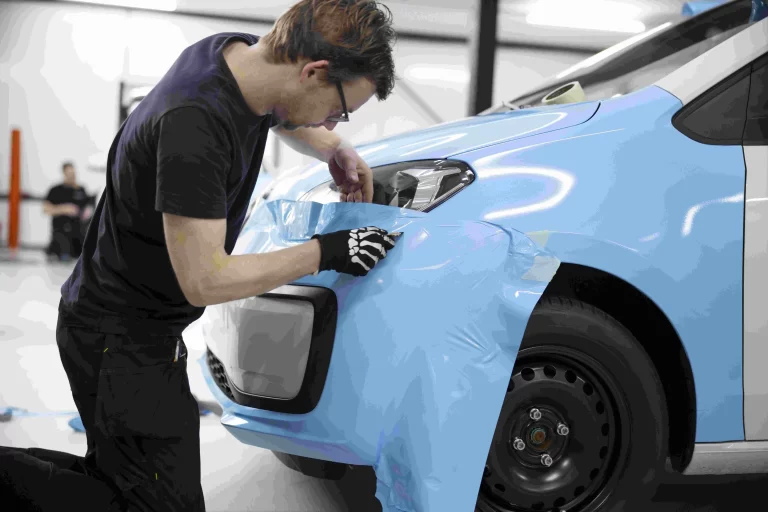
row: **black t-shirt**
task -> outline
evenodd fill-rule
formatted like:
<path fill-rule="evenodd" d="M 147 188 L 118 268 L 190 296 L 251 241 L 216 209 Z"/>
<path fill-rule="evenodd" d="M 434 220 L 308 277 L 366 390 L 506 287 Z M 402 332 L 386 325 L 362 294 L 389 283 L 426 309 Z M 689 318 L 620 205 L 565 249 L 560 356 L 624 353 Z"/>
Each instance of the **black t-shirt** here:
<path fill-rule="evenodd" d="M 162 79 L 142 101 L 123 124 L 112 145 L 108 158 L 106 188 L 98 204 L 84 242 L 83 253 L 62 289 L 61 311 L 64 324 L 92 326 L 103 332 L 122 332 L 132 331 L 177 335 L 202 315 L 204 308 L 192 306 L 184 297 L 172 267 L 165 243 L 162 214 L 167 213 L 194 218 L 227 220 L 225 250 L 230 255 L 238 237 L 258 175 L 269 130 L 274 124 L 271 115 L 258 116 L 250 110 L 221 52 L 228 44 L 237 40 L 253 45 L 260 39 L 256 36 L 240 33 L 224 33 L 205 38 L 186 49 Z"/>
<path fill-rule="evenodd" d="M 72 186 L 64 184 L 54 186 L 50 189 L 45 199 L 47 201 L 54 205 L 60 205 L 69 203 L 74 204 L 80 208 L 81 212 L 85 206 L 87 206 L 91 198 L 87 194 L 83 187 L 79 186 Z M 52 216 L 52 226 L 54 230 L 62 229 L 66 226 L 74 222 L 78 222 L 80 216 L 58 215 Z"/>

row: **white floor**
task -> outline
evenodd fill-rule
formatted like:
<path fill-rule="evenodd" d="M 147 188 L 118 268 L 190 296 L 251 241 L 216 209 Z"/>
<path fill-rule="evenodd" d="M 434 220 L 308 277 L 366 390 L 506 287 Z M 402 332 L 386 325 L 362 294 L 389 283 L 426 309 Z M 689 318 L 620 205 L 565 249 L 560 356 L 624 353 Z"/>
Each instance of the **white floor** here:
<path fill-rule="evenodd" d="M 85 453 L 85 435 L 74 431 L 67 423 L 76 413 L 66 376 L 61 366 L 55 340 L 55 331 L 60 287 L 71 271 L 71 264 L 46 263 L 39 253 L 21 252 L 10 262 L 7 253 L 0 254 L 0 408 L 13 407 L 25 410 L 27 415 L 13 416 L 9 422 L 0 422 L 0 446 L 39 447 L 79 454 Z M 217 415 L 209 414 L 201 418 L 202 483 L 208 511 L 301 512 L 372 511 L 381 510 L 373 495 L 376 486 L 371 474 L 354 471 L 338 483 L 306 477 L 285 467 L 268 451 L 241 444 L 221 426 Z M 190 385 L 195 396 L 202 402 L 215 402 L 204 381 L 197 362 L 205 347 L 197 327 L 194 323 L 184 334 L 190 353 Z"/>

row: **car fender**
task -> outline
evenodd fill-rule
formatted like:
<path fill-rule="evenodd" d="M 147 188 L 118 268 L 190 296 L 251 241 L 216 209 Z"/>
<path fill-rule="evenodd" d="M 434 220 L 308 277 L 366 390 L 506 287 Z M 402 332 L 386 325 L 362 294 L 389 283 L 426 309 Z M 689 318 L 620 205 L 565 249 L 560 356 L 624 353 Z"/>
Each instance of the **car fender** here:
<path fill-rule="evenodd" d="M 682 106 L 678 99 L 655 85 L 632 94 L 602 102 L 596 115 L 587 124 L 450 157 L 469 163 L 478 177 L 467 189 L 430 213 L 441 218 L 478 218 L 527 232 L 549 232 L 547 248 L 564 263 L 576 263 L 608 272 L 628 282 L 655 302 L 676 330 L 690 359 L 697 391 L 697 442 L 716 442 L 743 439 L 742 292 L 745 166 L 742 147 L 706 145 L 689 139 L 672 126 L 672 119 Z"/>

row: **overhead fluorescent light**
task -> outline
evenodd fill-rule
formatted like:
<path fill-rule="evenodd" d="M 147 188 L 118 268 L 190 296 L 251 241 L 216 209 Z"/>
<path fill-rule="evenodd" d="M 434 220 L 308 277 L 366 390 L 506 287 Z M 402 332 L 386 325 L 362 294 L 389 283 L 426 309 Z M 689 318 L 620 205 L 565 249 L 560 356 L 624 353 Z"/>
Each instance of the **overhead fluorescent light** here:
<path fill-rule="evenodd" d="M 81 3 L 87 3 L 97 5 L 102 5 L 117 6 L 129 8 L 135 8 L 156 10 L 163 11 L 175 11 L 177 8 L 177 0 L 64 0 L 67 1 Z"/>
<path fill-rule="evenodd" d="M 532 25 L 589 30 L 638 34 L 646 30 L 645 24 L 637 19 L 641 12 L 637 7 L 612 1 L 600 0 L 541 0 L 535 4 L 526 17 L 526 22 Z"/>

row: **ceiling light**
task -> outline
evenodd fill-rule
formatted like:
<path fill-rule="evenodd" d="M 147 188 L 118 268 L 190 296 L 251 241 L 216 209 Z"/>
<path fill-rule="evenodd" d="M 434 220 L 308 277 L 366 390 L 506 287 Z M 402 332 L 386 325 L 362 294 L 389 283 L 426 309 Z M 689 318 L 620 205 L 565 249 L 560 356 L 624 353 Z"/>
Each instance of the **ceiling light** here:
<path fill-rule="evenodd" d="M 177 0 L 64 0 L 66 1 L 99 5 L 119 6 L 120 7 L 147 9 L 163 11 L 175 11 L 177 7 Z"/>
<path fill-rule="evenodd" d="M 645 29 L 645 24 L 635 18 L 641 14 L 640 9 L 630 5 L 602 0 L 584 0 L 577 2 L 570 0 L 542 0 L 533 5 L 526 18 L 526 22 L 533 25 L 590 30 L 596 30 L 627 33 L 642 33 Z"/>

